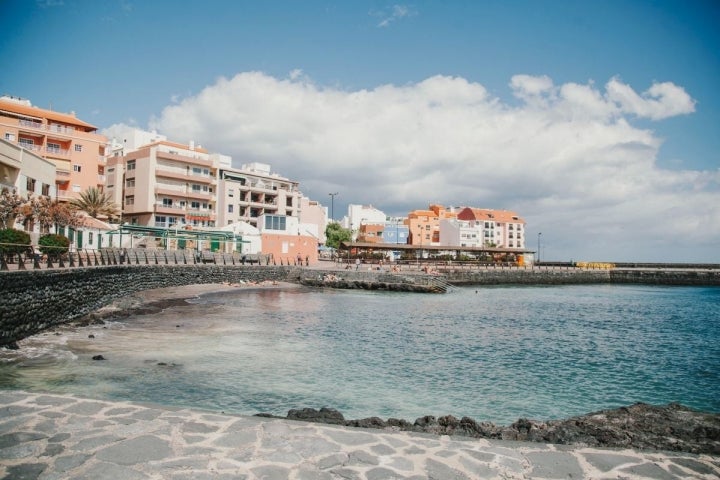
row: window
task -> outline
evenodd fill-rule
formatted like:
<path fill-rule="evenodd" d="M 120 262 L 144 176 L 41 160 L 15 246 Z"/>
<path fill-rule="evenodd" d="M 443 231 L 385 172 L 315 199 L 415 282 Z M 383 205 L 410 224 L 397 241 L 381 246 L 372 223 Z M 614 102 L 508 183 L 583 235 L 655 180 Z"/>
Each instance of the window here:
<path fill-rule="evenodd" d="M 82 189 L 80 185 L 75 184 L 72 188 L 73 192 L 78 193 L 82 191 Z"/>
<path fill-rule="evenodd" d="M 208 176 L 209 176 L 209 169 L 203 169 L 203 175 Z"/>
<path fill-rule="evenodd" d="M 173 204 L 173 199 L 163 198 L 162 203 L 164 207 L 169 207 L 171 208 Z"/>
<path fill-rule="evenodd" d="M 93 232 L 88 232 L 88 240 L 89 244 L 92 244 L 93 242 Z"/>
<path fill-rule="evenodd" d="M 165 227 L 166 225 L 167 217 L 163 216 L 155 216 L 155 226 L 158 227 Z"/>
<path fill-rule="evenodd" d="M 115 168 L 113 167 L 111 167 L 107 169 L 107 172 L 108 174 L 114 172 L 115 170 Z"/>
<path fill-rule="evenodd" d="M 50 153 L 59 153 L 60 151 L 60 144 L 48 142 L 47 145 L 47 151 Z"/>
<path fill-rule="evenodd" d="M 135 178 L 129 178 L 127 179 L 126 180 L 126 187 L 135 187 Z"/>
<path fill-rule="evenodd" d="M 192 190 L 193 192 L 197 192 L 201 191 L 201 186 L 197 184 L 193 184 L 192 186 Z"/>
<path fill-rule="evenodd" d="M 81 172 L 81 165 L 73 165 L 73 171 L 76 172 Z"/>
<path fill-rule="evenodd" d="M 228 188 L 228 197 L 233 197 L 234 195 L 234 189 L 230 188 L 229 190 Z"/>
<path fill-rule="evenodd" d="M 136 162 L 135 160 L 131 160 L 127 162 L 126 166 L 126 170 L 130 171 L 131 170 L 135 170 L 136 166 Z"/>
<path fill-rule="evenodd" d="M 132 196 L 126 196 L 125 199 L 125 205 L 134 205 L 134 195 L 130 195 Z"/>
<path fill-rule="evenodd" d="M 44 196 L 49 196 L 50 194 L 50 185 L 46 184 L 43 183 L 42 186 L 41 194 Z"/>
<path fill-rule="evenodd" d="M 82 152 L 83 148 L 84 147 L 80 144 L 75 144 L 74 146 L 74 150 L 77 152 Z M 90 240 L 90 243 L 92 243 L 92 240 Z"/>
<path fill-rule="evenodd" d="M 228 213 L 233 213 L 233 207 L 235 207 L 231 204 L 229 205 L 228 206 Z"/>
<path fill-rule="evenodd" d="M 265 217 L 265 229 L 272 230 L 280 230 L 284 231 L 286 228 L 286 217 L 283 216 L 267 215 Z"/>
<path fill-rule="evenodd" d="M 204 209 L 208 209 L 209 207 L 208 203 L 207 202 L 203 202 L 202 204 L 202 208 Z"/>
<path fill-rule="evenodd" d="M 197 210 L 200 208 L 200 202 L 196 201 L 191 201 L 191 208 Z"/>
<path fill-rule="evenodd" d="M 25 138 L 19 138 L 18 141 L 19 144 L 28 148 L 32 148 L 34 145 L 34 140 Z"/>
<path fill-rule="evenodd" d="M 193 175 L 201 175 L 202 171 L 203 170 L 199 167 L 193 167 L 192 170 Z"/>
<path fill-rule="evenodd" d="M 34 194 L 35 188 L 36 180 L 32 178 L 28 177 L 27 176 L 26 183 L 26 190 L 29 192 L 33 192 Z"/>
<path fill-rule="evenodd" d="M 16 134 L 7 132 L 6 134 L 5 132 L 5 140 L 10 141 L 15 141 L 15 135 Z"/>

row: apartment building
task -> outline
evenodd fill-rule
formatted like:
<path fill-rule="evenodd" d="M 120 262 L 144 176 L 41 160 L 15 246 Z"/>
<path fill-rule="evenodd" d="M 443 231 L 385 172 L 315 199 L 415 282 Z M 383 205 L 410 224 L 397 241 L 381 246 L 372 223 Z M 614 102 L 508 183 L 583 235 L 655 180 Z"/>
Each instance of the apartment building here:
<path fill-rule="evenodd" d="M 483 235 L 482 222 L 478 222 L 467 220 L 460 220 L 457 218 L 445 218 L 440 220 L 439 227 L 440 237 L 440 245 L 445 246 L 476 247 L 481 247 L 485 246 Z"/>
<path fill-rule="evenodd" d="M 62 201 L 78 197 L 80 193 L 91 187 L 102 187 L 105 183 L 105 151 L 107 138 L 97 132 L 97 127 L 76 118 L 74 113 L 67 114 L 34 107 L 29 100 L 3 95 L 0 99 L 0 134 L 4 140 L 19 146 L 52 162 L 57 169 L 52 184 L 56 186 L 54 197 Z"/>
<path fill-rule="evenodd" d="M 440 220 L 454 218 L 458 215 L 452 208 L 448 209 L 440 205 L 430 205 L 427 210 L 417 210 L 413 211 L 408 214 L 407 224 L 409 228 L 409 243 L 412 245 L 440 245 Z"/>
<path fill-rule="evenodd" d="M 525 221 L 521 218 L 515 212 L 503 210 L 482 209 L 467 207 L 457 213 L 457 219 L 463 221 L 467 221 L 471 228 L 475 227 L 482 237 L 482 242 L 481 246 L 488 247 L 521 248 L 525 248 Z"/>
<path fill-rule="evenodd" d="M 196 146 L 191 142 L 187 145 L 162 140 L 108 159 L 106 191 L 122 206 L 122 221 L 131 224 L 161 228 L 186 227 L 214 227 L 217 221 L 216 200 L 218 161 L 204 149 Z"/>
<path fill-rule="evenodd" d="M 227 166 L 219 169 L 217 200 L 218 207 L 217 224 L 222 226 L 242 221 L 246 222 L 256 227 L 260 227 L 259 222 L 260 217 L 264 215 L 281 215 L 299 218 L 302 194 L 299 190 L 298 183 L 271 172 L 270 165 L 259 163 L 244 164 L 238 169 Z"/>

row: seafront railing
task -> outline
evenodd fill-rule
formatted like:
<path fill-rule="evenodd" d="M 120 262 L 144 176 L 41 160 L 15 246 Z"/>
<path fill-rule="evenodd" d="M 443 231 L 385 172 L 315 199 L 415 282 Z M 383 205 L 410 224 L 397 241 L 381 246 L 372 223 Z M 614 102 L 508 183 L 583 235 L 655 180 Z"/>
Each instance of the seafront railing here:
<path fill-rule="evenodd" d="M 175 265 L 204 264 L 227 265 L 278 265 L 272 255 L 262 254 L 244 254 L 236 252 L 229 253 L 219 252 L 198 252 L 190 250 L 167 250 L 136 248 L 103 248 L 99 249 L 79 249 L 62 253 L 57 255 L 41 253 L 37 251 L 28 249 L 20 253 L 0 254 L 0 270 L 5 271 L 37 269 L 101 267 L 115 265 Z M 44 247 L 48 251 L 52 252 L 52 248 Z M 280 260 L 284 266 L 286 260 Z M 291 261 L 287 259 L 288 266 Z"/>

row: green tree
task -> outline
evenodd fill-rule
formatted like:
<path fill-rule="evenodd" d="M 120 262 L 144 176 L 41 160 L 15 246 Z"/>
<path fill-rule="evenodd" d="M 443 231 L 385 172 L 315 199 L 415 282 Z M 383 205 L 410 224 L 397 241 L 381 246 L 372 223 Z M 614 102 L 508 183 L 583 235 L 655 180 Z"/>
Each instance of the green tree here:
<path fill-rule="evenodd" d="M 332 222 L 327 225 L 325 232 L 326 238 L 326 246 L 333 248 L 339 248 L 341 242 L 346 242 L 350 241 L 352 237 L 352 233 L 350 229 L 343 228 L 338 222 Z"/>
<path fill-rule="evenodd" d="M 0 254 L 6 257 L 6 261 L 11 256 L 17 254 L 26 253 L 29 249 L 31 241 L 30 235 L 25 231 L 9 228 L 0 230 Z"/>
<path fill-rule="evenodd" d="M 47 234 L 40 237 L 38 243 L 40 251 L 44 254 L 55 259 L 68 252 L 70 243 L 69 239 L 64 236 L 55 234 Z"/>
<path fill-rule="evenodd" d="M 111 219 L 115 217 L 119 216 L 119 210 L 109 194 L 95 187 L 91 187 L 80 194 L 80 198 L 71 201 L 71 205 L 76 208 L 85 212 L 93 218 L 97 218 L 100 216 L 106 216 Z"/>

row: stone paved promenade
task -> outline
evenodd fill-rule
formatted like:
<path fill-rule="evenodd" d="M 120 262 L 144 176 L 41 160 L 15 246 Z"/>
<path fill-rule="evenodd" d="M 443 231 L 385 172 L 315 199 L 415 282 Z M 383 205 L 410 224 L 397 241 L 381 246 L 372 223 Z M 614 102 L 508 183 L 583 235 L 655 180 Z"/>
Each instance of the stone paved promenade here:
<path fill-rule="evenodd" d="M 122 480 L 145 479 L 195 480 L 212 479 L 369 479 L 434 479 L 443 480 L 490 478 L 513 479 L 596 479 L 681 479 L 689 478 L 716 479 L 720 477 L 720 458 L 700 455 L 614 450 L 442 437 L 406 433 L 356 429 L 257 417 L 235 416 L 122 402 L 99 401 L 67 396 L 0 390 L 0 479 L 103 479 Z"/>

